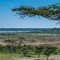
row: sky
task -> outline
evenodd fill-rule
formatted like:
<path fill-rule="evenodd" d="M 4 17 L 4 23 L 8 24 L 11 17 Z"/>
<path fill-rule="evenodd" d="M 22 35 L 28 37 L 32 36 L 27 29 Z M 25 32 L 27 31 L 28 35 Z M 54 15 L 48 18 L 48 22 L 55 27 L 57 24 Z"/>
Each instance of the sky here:
<path fill-rule="evenodd" d="M 0 28 L 56 28 L 54 27 L 59 28 L 60 28 L 60 25 L 56 23 L 60 22 L 58 21 L 53 20 L 55 21 L 51 20 L 50 20 L 46 18 L 40 16 L 32 17 L 31 18 L 27 17 L 23 19 L 18 19 L 20 18 L 18 14 L 17 16 L 15 12 L 11 12 L 13 11 L 10 9 L 17 7 L 19 7 L 21 5 L 28 6 L 32 6 L 38 8 L 36 7 L 43 6 L 47 6 L 53 4 L 60 3 L 60 0 L 0 0 Z"/>

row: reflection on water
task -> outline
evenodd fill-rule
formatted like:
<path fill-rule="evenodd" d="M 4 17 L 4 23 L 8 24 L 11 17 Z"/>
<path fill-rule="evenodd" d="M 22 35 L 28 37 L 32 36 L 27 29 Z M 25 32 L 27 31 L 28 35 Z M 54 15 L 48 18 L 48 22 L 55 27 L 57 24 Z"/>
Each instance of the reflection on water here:
<path fill-rule="evenodd" d="M 4 33 L 11 32 L 31 32 L 29 31 L 0 31 L 0 33 Z"/>
<path fill-rule="evenodd" d="M 0 33 L 13 32 L 35 32 L 39 31 L 50 30 L 50 28 L 0 28 Z"/>

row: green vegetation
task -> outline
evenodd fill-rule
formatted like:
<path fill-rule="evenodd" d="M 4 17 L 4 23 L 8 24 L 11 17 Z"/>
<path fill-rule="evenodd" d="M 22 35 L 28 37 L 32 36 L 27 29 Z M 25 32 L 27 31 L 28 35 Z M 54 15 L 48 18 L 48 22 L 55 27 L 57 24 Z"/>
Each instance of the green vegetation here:
<path fill-rule="evenodd" d="M 11 33 L 8 33 L 9 34 L 8 36 L 7 33 L 5 33 L 4 32 L 5 35 L 1 35 L 0 33 L 0 41 L 9 40 L 7 39 L 12 39 L 18 41 L 19 41 L 19 38 L 17 37 L 22 37 L 26 38 L 22 40 L 28 42 L 37 42 L 38 41 L 43 42 L 47 42 L 60 41 L 60 34 L 55 34 L 51 33 L 53 34 L 45 33 L 23 33 L 19 32 L 21 33 L 12 33 L 12 34 L 16 34 L 14 35 L 9 35 L 11 34 Z M 57 32 L 59 33 L 58 30 Z M 54 31 L 54 30 L 53 29 L 53 31 Z M 59 29 L 59 31 L 60 31 L 60 30 Z"/>
<path fill-rule="evenodd" d="M 0 53 L 7 54 L 17 54 L 21 56 L 22 58 L 25 57 L 31 57 L 29 58 L 33 57 L 37 58 L 39 54 L 39 59 L 40 57 L 40 55 L 46 55 L 47 56 L 47 60 L 48 60 L 48 57 L 52 54 L 56 54 L 60 53 L 59 50 L 59 48 L 52 46 L 37 46 L 39 47 L 27 45 L 19 46 L 9 45 L 5 45 L 7 46 L 0 45 Z M 11 56 L 10 56 L 11 58 L 13 57 Z M 16 56 L 16 58 L 17 58 L 17 57 Z"/>
<path fill-rule="evenodd" d="M 15 45 L 17 43 L 16 40 L 10 39 L 6 40 L 4 40 L 4 42 L 10 45 Z"/>
<path fill-rule="evenodd" d="M 48 60 L 49 56 L 53 53 L 55 53 L 57 48 L 52 46 L 46 46 L 44 52 L 44 56 L 45 54 L 47 56 L 47 60 Z"/>
<path fill-rule="evenodd" d="M 24 37 L 18 37 L 19 41 L 19 44 L 20 46 L 25 39 Z"/>
<path fill-rule="evenodd" d="M 28 6 L 20 6 L 19 8 L 15 8 L 11 10 L 14 11 L 16 12 L 16 14 L 20 15 L 21 18 L 23 18 L 27 16 L 31 17 L 36 15 L 43 16 L 43 17 L 55 20 L 60 20 L 60 4 L 59 4 L 52 5 L 54 4 L 47 6 L 43 7 L 45 6 L 36 8 L 31 6 L 30 7 Z"/>
<path fill-rule="evenodd" d="M 58 55 L 60 54 L 60 46 L 54 45 L 56 46 L 45 46 L 47 45 L 43 46 L 39 46 L 33 45 L 35 46 L 27 45 L 23 45 L 24 43 L 27 44 L 29 41 L 29 43 L 33 43 L 36 42 L 37 44 L 37 41 L 43 42 L 47 42 L 60 41 L 60 34 L 56 34 L 52 33 L 51 34 L 47 33 L 48 34 L 44 33 L 41 33 L 41 35 L 39 31 L 38 33 L 36 32 L 31 32 L 27 33 L 29 32 L 25 33 L 21 32 L 20 33 L 16 32 L 17 33 L 0 33 L 0 40 L 1 42 L 5 42 L 5 44 L 8 44 L 3 46 L 4 45 L 0 45 L 0 53 L 1 57 L 0 55 L 0 60 L 4 60 L 5 57 L 5 60 L 9 60 L 11 57 L 11 60 L 14 60 L 20 58 L 38 58 L 38 59 L 42 58 L 46 58 L 47 56 L 47 60 L 48 60 L 50 55 L 55 55 L 53 54 Z M 55 27 L 55 29 L 49 30 L 47 30 L 53 32 L 56 31 L 58 32 L 59 30 L 58 28 L 58 31 Z M 46 30 L 45 31 L 46 33 Z"/>
<path fill-rule="evenodd" d="M 39 57 L 40 60 L 40 54 L 43 52 L 44 46 L 39 46 L 37 47 L 36 48 L 36 53 L 38 53 Z"/>
<path fill-rule="evenodd" d="M 20 57 L 20 54 L 12 54 L 8 53 L 10 54 L 0 53 L 0 60 L 16 60 L 16 58 Z"/>

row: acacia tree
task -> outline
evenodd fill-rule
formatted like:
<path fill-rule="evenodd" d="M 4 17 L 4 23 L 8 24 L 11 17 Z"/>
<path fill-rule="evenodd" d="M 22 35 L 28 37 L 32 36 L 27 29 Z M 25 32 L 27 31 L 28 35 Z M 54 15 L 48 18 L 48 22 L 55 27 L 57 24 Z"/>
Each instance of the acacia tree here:
<path fill-rule="evenodd" d="M 19 45 L 22 45 L 23 40 L 25 40 L 25 38 L 23 37 L 18 37 L 19 41 Z"/>
<path fill-rule="evenodd" d="M 57 47 L 51 46 L 46 46 L 45 48 L 44 55 L 48 56 L 47 57 L 47 60 L 48 60 L 48 59 L 51 54 L 56 52 Z"/>
<path fill-rule="evenodd" d="M 37 8 L 30 6 L 31 7 L 27 6 L 21 6 L 17 8 L 14 8 L 11 10 L 16 12 L 16 14 L 20 15 L 21 18 L 28 16 L 31 17 L 36 15 L 43 16 L 43 17 L 55 20 L 60 20 L 60 2 L 59 4 L 51 5 L 43 7 L 39 7 Z"/>
<path fill-rule="evenodd" d="M 36 47 L 36 53 L 38 53 L 39 59 L 40 60 L 40 55 L 42 51 L 43 53 L 44 46 L 40 46 Z"/>
<path fill-rule="evenodd" d="M 16 43 L 16 40 L 10 39 L 8 39 L 4 41 L 6 43 L 10 45 L 16 45 L 17 41 Z"/>
<path fill-rule="evenodd" d="M 29 50 L 30 51 L 27 45 L 24 45 L 22 51 L 23 51 L 23 55 L 25 56 L 29 56 L 26 54 L 29 54 Z"/>

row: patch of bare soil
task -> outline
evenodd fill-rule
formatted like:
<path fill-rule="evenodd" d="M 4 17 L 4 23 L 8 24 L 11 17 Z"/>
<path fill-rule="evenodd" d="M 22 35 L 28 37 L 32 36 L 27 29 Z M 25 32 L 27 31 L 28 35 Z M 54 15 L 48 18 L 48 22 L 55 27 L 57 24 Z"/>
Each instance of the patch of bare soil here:
<path fill-rule="evenodd" d="M 37 45 L 35 46 L 42 45 L 60 45 L 60 41 L 48 42 L 41 42 L 37 41 L 39 42 L 23 42 L 23 46 L 24 44 L 28 45 L 32 45 L 34 46 Z"/>
<path fill-rule="evenodd" d="M 56 55 L 54 56 L 50 56 L 49 59 L 56 60 L 60 60 L 60 55 Z M 38 58 L 24 58 L 22 59 L 15 59 L 18 60 L 39 60 Z M 39 59 L 41 60 L 46 60 L 46 56 L 45 58 L 41 58 Z"/>
<path fill-rule="evenodd" d="M 26 45 L 24 44 L 29 45 L 37 46 L 42 45 L 60 45 L 60 41 L 48 42 L 38 42 L 40 41 L 36 42 L 28 42 L 24 41 L 22 44 L 22 45 Z M 8 45 L 6 43 L 2 42 L 0 42 L 0 45 Z"/>
<path fill-rule="evenodd" d="M 0 45 L 6 45 L 6 43 L 2 42 L 0 42 Z"/>

